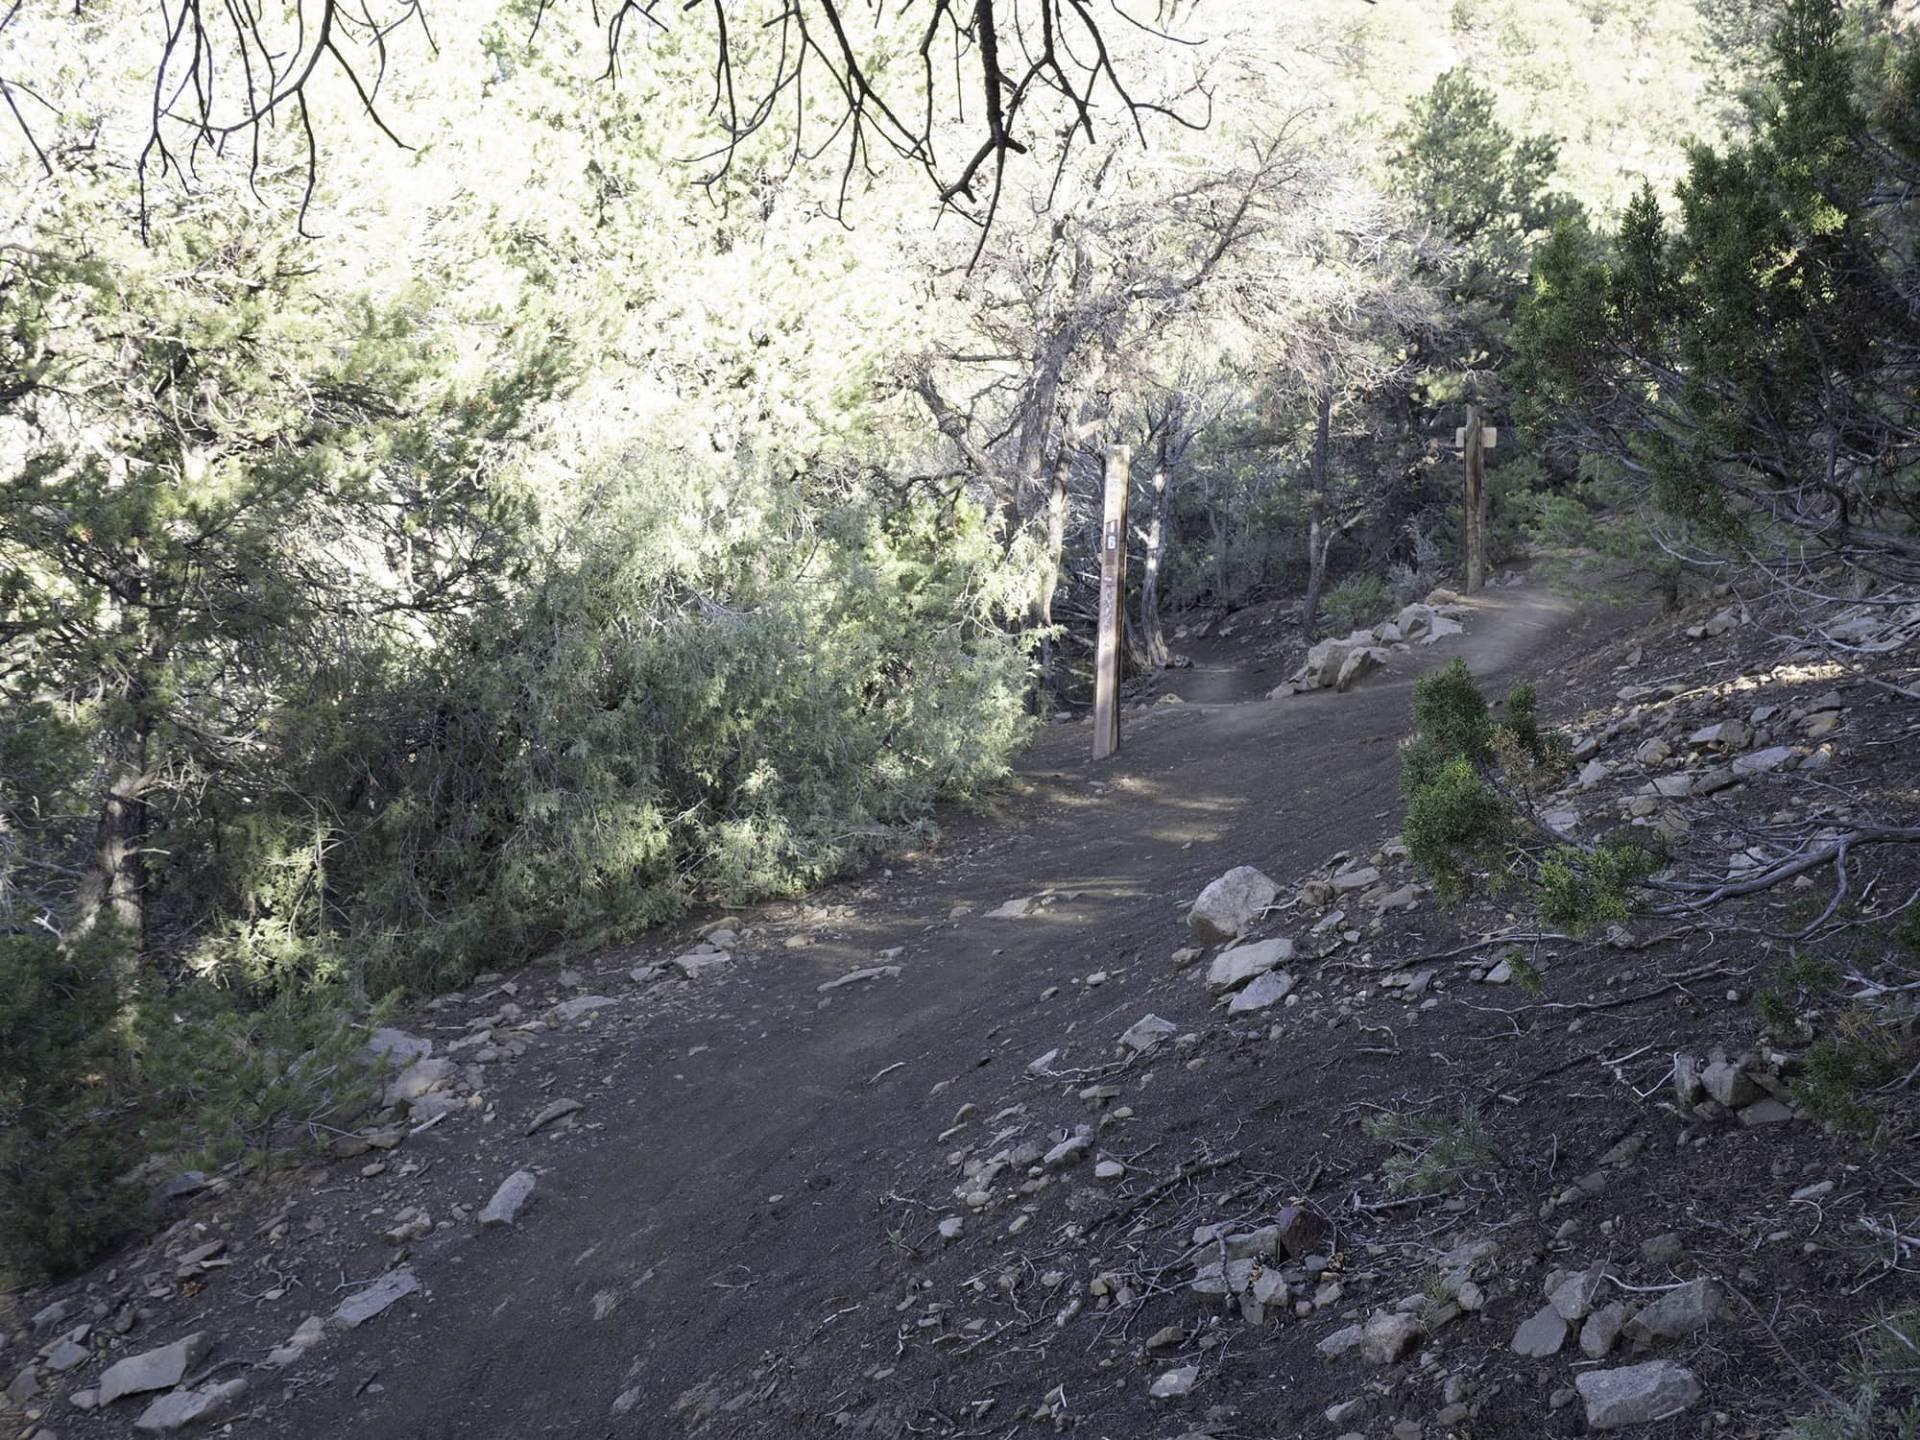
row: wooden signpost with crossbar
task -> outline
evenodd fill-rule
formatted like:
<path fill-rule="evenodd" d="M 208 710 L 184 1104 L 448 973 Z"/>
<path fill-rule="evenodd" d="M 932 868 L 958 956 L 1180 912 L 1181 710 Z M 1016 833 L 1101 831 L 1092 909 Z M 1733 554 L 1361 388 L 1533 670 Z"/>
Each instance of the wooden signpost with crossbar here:
<path fill-rule="evenodd" d="M 1486 559 L 1487 496 L 1484 481 L 1484 452 L 1498 446 L 1498 428 L 1484 424 L 1479 406 L 1469 406 L 1466 426 L 1456 428 L 1455 444 L 1463 453 L 1465 461 L 1465 479 L 1463 499 L 1463 530 L 1467 592 L 1472 593 L 1481 589 L 1485 583 Z"/>
<path fill-rule="evenodd" d="M 1127 538 L 1127 511 L 1131 446 L 1114 444 L 1107 449 L 1102 528 L 1100 534 L 1100 587 L 1096 652 L 1093 758 L 1097 761 L 1110 757 L 1120 748 L 1119 670 L 1123 648 Z"/>

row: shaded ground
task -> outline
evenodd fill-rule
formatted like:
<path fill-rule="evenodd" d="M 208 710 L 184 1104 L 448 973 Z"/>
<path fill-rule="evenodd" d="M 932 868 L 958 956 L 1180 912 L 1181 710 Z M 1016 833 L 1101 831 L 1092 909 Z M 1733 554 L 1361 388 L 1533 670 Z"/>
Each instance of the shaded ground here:
<path fill-rule="evenodd" d="M 1439 1414 L 1455 1376 L 1472 1379 L 1474 1437 L 1576 1434 L 1579 1406 L 1556 1403 L 1569 1372 L 1504 1354 L 1510 1327 L 1537 1307 L 1539 1276 L 1490 1280 L 1487 1313 L 1446 1334 L 1447 1356 L 1381 1380 L 1313 1356 L 1334 1317 L 1430 1284 L 1436 1254 L 1463 1238 L 1494 1234 L 1517 1269 L 1611 1255 L 1638 1284 L 1667 1283 L 1635 1258 L 1640 1242 L 1668 1228 L 1770 1306 L 1771 1324 L 1687 1351 L 1725 1420 L 1697 1410 L 1660 1434 L 1761 1434 L 1780 1409 L 1749 1377 L 1778 1371 L 1782 1335 L 1805 1355 L 1846 1335 L 1807 1294 L 1854 1277 L 1767 1241 L 1806 1175 L 1844 1175 L 1844 1151 L 1803 1136 L 1648 1131 L 1664 1046 L 1725 1034 L 1739 959 L 1698 940 L 1678 959 L 1613 958 L 1518 1007 L 1469 981 L 1481 960 L 1430 904 L 1383 929 L 1356 909 L 1348 942 L 1304 967 L 1299 1008 L 1225 1021 L 1193 972 L 1169 968 L 1191 897 L 1231 865 L 1255 864 L 1291 889 L 1342 850 L 1366 857 L 1399 823 L 1395 756 L 1415 675 L 1463 654 L 1488 692 L 1554 673 L 1602 695 L 1633 616 L 1527 589 L 1491 591 L 1464 637 L 1406 653 L 1352 694 L 1161 706 L 1131 715 L 1119 760 L 1092 767 L 1084 723 L 1050 728 L 992 813 L 956 822 L 940 847 L 797 904 L 743 914 L 735 962 L 691 980 L 635 983 L 628 969 L 686 948 L 662 939 L 569 975 L 542 966 L 445 1000 L 405 1024 L 446 1044 L 510 999 L 532 1017 L 568 993 L 617 1001 L 471 1073 L 482 1097 L 388 1153 L 308 1168 L 265 1195 L 202 1197 L 170 1236 L 90 1287 L 104 1308 L 145 1285 L 144 1344 L 205 1328 L 217 1363 L 245 1366 L 356 1287 L 404 1262 L 424 1289 L 279 1374 L 257 1371 L 235 1433 L 317 1437 L 1015 1435 L 1071 1428 L 1102 1437 L 1335 1435 L 1319 1411 L 1356 1395 L 1368 1402 L 1349 1428 L 1371 1436 Z M 1255 1223 L 1303 1196 L 1335 1221 L 1337 1294 L 1306 1324 L 1211 1317 L 1187 1289 L 1187 1234 L 1197 1223 Z M 1355 1118 L 1373 1108 L 1448 1105 L 1481 1099 L 1506 1177 L 1447 1202 L 1386 1203 Z M 959 1163 L 1020 1135 L 1045 1142 L 1086 1120 L 1125 1174 L 1092 1184 L 1088 1169 L 974 1211 L 954 1198 Z M 511 1231 L 460 1222 L 520 1167 L 538 1172 L 540 1191 Z M 1261 694 L 1281 677 L 1240 672 L 1202 650 L 1174 693 Z M 1186 1031 L 1180 1044 L 1122 1065 L 1113 1039 L 1148 1010 Z M 1607 1218 L 1556 1215 L 1554 1197 L 1574 1179 L 1620 1174 Z M 173 1286 L 170 1258 L 208 1236 L 232 1236 L 234 1266 Z M 1384 979 L 1437 950 L 1441 1009 L 1392 992 Z M 1194 1394 L 1169 1406 L 1147 1397 L 1147 1380 L 1178 1362 L 1202 1373 Z M 118 1418 L 54 1413 L 61 1434 L 111 1433 L 136 1410 Z M 527 1121 L 558 1097 L 581 1101 L 580 1113 L 528 1137 Z M 416 1241 L 382 1239 L 416 1205 L 441 1225 Z M 901 971 L 822 992 L 833 978 L 883 962 Z M 1023 895 L 1044 897 L 1023 919 L 986 913 Z M 1171 1323 L 1176 1343 L 1149 1357 L 1142 1338 Z M 1108 1272 L 1125 1275 L 1129 1304 L 1098 1293 Z M 1593 1167 L 1623 1140 L 1633 1172 Z M 1033 1080 L 1027 1062 L 1057 1048 L 1052 1078 Z M 1300 910 L 1276 924 L 1303 939 L 1315 916 Z M 965 1233 L 945 1244 L 936 1222 L 958 1215 Z"/>

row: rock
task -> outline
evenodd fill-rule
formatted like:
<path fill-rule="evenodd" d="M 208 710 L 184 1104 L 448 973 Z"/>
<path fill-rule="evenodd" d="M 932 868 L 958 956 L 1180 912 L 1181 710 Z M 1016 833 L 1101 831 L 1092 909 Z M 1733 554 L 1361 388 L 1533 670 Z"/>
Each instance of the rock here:
<path fill-rule="evenodd" d="M 62 1338 L 47 1355 L 45 1362 L 48 1368 L 56 1373 L 64 1373 L 87 1360 L 91 1353 L 86 1347 L 69 1338 Z"/>
<path fill-rule="evenodd" d="M 1778 769 L 1794 757 L 1794 749 L 1788 746 L 1776 746 L 1742 755 L 1732 762 L 1733 773 L 1737 775 L 1749 775 L 1769 772 Z"/>
<path fill-rule="evenodd" d="M 1301 1206 L 1288 1205 L 1281 1210 L 1275 1225 L 1280 1243 L 1290 1257 L 1297 1259 L 1322 1251 L 1332 1236 L 1332 1225 L 1316 1212 Z"/>
<path fill-rule="evenodd" d="M 1664 1338 L 1675 1338 L 1705 1327 L 1719 1316 L 1724 1306 L 1724 1293 L 1713 1279 L 1699 1278 L 1669 1291 L 1637 1313 L 1624 1327 L 1629 1338 L 1643 1342 Z"/>
<path fill-rule="evenodd" d="M 31 1333 L 36 1336 L 45 1334 L 59 1326 L 75 1312 L 75 1303 L 70 1299 L 63 1299 L 49 1304 L 34 1313 L 28 1320 L 28 1327 Z M 0 1348 L 4 1348 L 4 1334 L 0 1332 Z"/>
<path fill-rule="evenodd" d="M 207 1354 L 211 1344 L 204 1332 L 196 1332 L 166 1346 L 120 1360 L 102 1373 L 98 1385 L 99 1403 L 104 1406 L 126 1395 L 171 1388 L 179 1383 Z"/>
<path fill-rule="evenodd" d="M 1360 1347 L 1363 1358 L 1376 1365 L 1386 1365 L 1395 1362 L 1417 1343 L 1423 1332 L 1421 1322 L 1411 1314 L 1382 1311 L 1374 1314 L 1365 1322 Z"/>
<path fill-rule="evenodd" d="M 1334 687 L 1337 692 L 1345 692 L 1367 675 L 1380 668 L 1386 658 L 1386 651 L 1371 647 L 1361 647 L 1348 651 L 1338 670 Z"/>
<path fill-rule="evenodd" d="M 1689 743 L 1698 746 L 1709 746 L 1728 751 L 1744 750 L 1753 742 L 1753 731 L 1747 723 L 1738 719 L 1730 719 L 1695 730 L 1689 737 Z"/>
<path fill-rule="evenodd" d="M 1284 999 L 1293 990 L 1295 982 L 1292 976 L 1284 972 L 1270 971 L 1256 977 L 1251 983 L 1233 997 L 1228 1007 L 1230 1014 L 1241 1014 L 1266 1008 Z"/>
<path fill-rule="evenodd" d="M 1484 983 L 1495 985 L 1504 985 L 1511 983 L 1513 974 L 1511 962 L 1503 958 L 1487 971 L 1483 978 Z"/>
<path fill-rule="evenodd" d="M 237 1378 L 230 1381 L 205 1385 L 191 1391 L 178 1391 L 154 1400 L 134 1422 L 134 1429 L 148 1433 L 166 1433 L 181 1429 L 191 1424 L 213 1420 L 226 1411 L 247 1392 L 246 1379 Z"/>
<path fill-rule="evenodd" d="M 1120 1043 L 1136 1053 L 1144 1053 L 1163 1040 L 1176 1033 L 1178 1027 L 1172 1022 L 1151 1013 L 1144 1016 L 1128 1028 L 1120 1037 Z"/>
<path fill-rule="evenodd" d="M 1071 1136 L 1055 1145 L 1042 1156 L 1042 1163 L 1049 1168 L 1061 1168 L 1078 1162 L 1090 1153 L 1092 1146 L 1091 1132 L 1083 1128 Z"/>
<path fill-rule="evenodd" d="M 667 963 L 679 970 L 684 977 L 693 978 L 708 970 L 731 964 L 732 955 L 724 950 L 699 950 L 678 955 Z"/>
<path fill-rule="evenodd" d="M 1701 1082 L 1707 1094 L 1717 1102 L 1734 1110 L 1758 1098 L 1759 1091 L 1751 1076 L 1735 1062 L 1720 1060 L 1709 1064 L 1701 1074 Z"/>
<path fill-rule="evenodd" d="M 1179 1324 L 1170 1324 L 1157 1331 L 1145 1341 L 1145 1350 L 1152 1351 L 1178 1346 L 1183 1342 L 1185 1335 L 1184 1329 Z"/>
<path fill-rule="evenodd" d="M 1690 1106 L 1704 1093 L 1698 1060 L 1690 1054 L 1679 1052 L 1674 1055 L 1673 1086 L 1677 1100 L 1683 1106 Z"/>
<path fill-rule="evenodd" d="M 458 1062 L 448 1058 L 424 1058 L 414 1062 L 388 1082 L 383 1097 L 383 1104 L 390 1106 L 411 1102 L 451 1083 L 459 1074 Z"/>
<path fill-rule="evenodd" d="M 1604 1280 L 1604 1268 L 1598 1266 L 1565 1279 L 1552 1292 L 1548 1300 L 1554 1310 L 1564 1319 L 1570 1322 L 1581 1321 L 1593 1311 Z"/>
<path fill-rule="evenodd" d="M 285 1344 L 271 1351 L 266 1362 L 269 1367 L 277 1369 L 285 1368 L 301 1359 L 308 1350 L 321 1343 L 326 1338 L 326 1326 L 323 1317 L 315 1315 L 307 1317 L 296 1329 Z"/>
<path fill-rule="evenodd" d="M 571 1023 L 596 1010 L 615 1005 L 616 1001 L 608 996 L 586 995 L 572 998 L 553 1006 L 548 1014 L 562 1023 Z"/>
<path fill-rule="evenodd" d="M 1683 1243 L 1678 1235 L 1671 1231 L 1645 1240 L 1640 1247 L 1641 1256 L 1647 1263 L 1659 1266 L 1669 1266 L 1681 1258 L 1684 1252 Z"/>
<path fill-rule="evenodd" d="M 1592 1359 L 1603 1359 L 1612 1349 L 1622 1332 L 1627 1316 L 1625 1304 L 1616 1301 L 1593 1311 L 1586 1319 L 1579 1336 L 1579 1345 L 1583 1354 Z"/>
<path fill-rule="evenodd" d="M 334 1323 L 341 1328 L 354 1329 L 379 1315 L 403 1298 L 418 1292 L 420 1288 L 417 1278 L 410 1268 L 402 1268 L 388 1272 L 337 1307 L 333 1316 Z"/>
<path fill-rule="evenodd" d="M 1838 711 L 1823 711 L 1810 716 L 1802 725 L 1802 732 L 1805 737 L 1812 740 L 1822 739 L 1829 735 L 1841 725 L 1843 718 Z"/>
<path fill-rule="evenodd" d="M 1291 959 L 1294 952 L 1293 941 L 1283 938 L 1275 938 L 1257 942 L 1233 946 L 1218 955 L 1209 968 L 1206 983 L 1209 990 L 1218 993 L 1231 990 Z"/>
<path fill-rule="evenodd" d="M 858 969 L 822 983 L 816 987 L 817 992 L 823 993 L 854 984 L 882 978 L 898 978 L 902 972 L 902 967 L 895 965 L 883 965 Z"/>
<path fill-rule="evenodd" d="M 964 1218 L 956 1215 L 942 1218 L 938 1223 L 938 1234 L 944 1242 L 951 1243 L 959 1239 L 964 1229 Z"/>
<path fill-rule="evenodd" d="M 1053 1064 L 1062 1051 L 1056 1047 L 1030 1061 L 1024 1069 L 1029 1076 L 1041 1076 L 1051 1073 Z"/>
<path fill-rule="evenodd" d="M 380 1028 L 375 1031 L 358 1054 L 363 1064 L 370 1064 L 385 1059 L 393 1070 L 399 1070 L 431 1055 L 434 1041 L 394 1028 Z"/>
<path fill-rule="evenodd" d="M 1665 739 L 1658 737 L 1653 737 L 1641 743 L 1634 751 L 1634 758 L 1640 765 L 1647 766 L 1660 764 L 1669 758 L 1672 752 L 1671 747 Z"/>
<path fill-rule="evenodd" d="M 1203 943 L 1215 943 L 1236 938 L 1271 905 L 1278 891 L 1274 882 L 1252 866 L 1239 866 L 1207 885 L 1186 916 L 1190 931 Z"/>
<path fill-rule="evenodd" d="M 513 1173 L 503 1181 L 478 1217 L 480 1225 L 486 1227 L 512 1226 L 521 1209 L 534 1192 L 538 1180 L 531 1171 L 521 1170 Z"/>
<path fill-rule="evenodd" d="M 1329 882 L 1336 895 L 1365 889 L 1375 884 L 1380 878 L 1380 871 L 1372 866 L 1353 868 L 1334 875 Z"/>
<path fill-rule="evenodd" d="M 1534 1358 L 1545 1358 L 1558 1353 L 1564 1343 L 1569 1331 L 1568 1321 L 1549 1303 L 1518 1327 L 1510 1346 L 1515 1353 Z"/>
<path fill-rule="evenodd" d="M 1737 1111 L 1737 1118 L 1742 1125 L 1750 1127 L 1790 1122 L 1794 1117 L 1792 1109 L 1777 1098 L 1766 1097 Z"/>
<path fill-rule="evenodd" d="M 1330 1359 L 1340 1358 L 1360 1346 L 1364 1337 L 1364 1326 L 1353 1324 L 1345 1327 L 1325 1337 L 1316 1344 L 1316 1350 L 1323 1358 Z"/>
<path fill-rule="evenodd" d="M 994 919 L 1016 919 L 1025 918 L 1040 908 L 1042 896 L 1026 896 L 1007 900 L 985 914 L 985 918 Z"/>
<path fill-rule="evenodd" d="M 1581 789 L 1590 789 L 1608 779 L 1613 772 L 1611 766 L 1597 759 L 1588 761 L 1579 772 L 1577 779 Z"/>
<path fill-rule="evenodd" d="M 1161 1399 L 1182 1397 L 1190 1393 L 1198 1377 L 1198 1367 L 1186 1366 L 1164 1372 L 1153 1381 L 1149 1393 L 1152 1398 Z"/>
<path fill-rule="evenodd" d="M 1414 909 L 1418 907 L 1420 893 L 1417 885 L 1410 883 L 1378 894 L 1370 898 L 1369 903 L 1377 910 L 1383 912 Z"/>
<path fill-rule="evenodd" d="M 550 1103 L 539 1111 L 528 1124 L 524 1132 L 527 1136 L 531 1136 L 551 1123 L 585 1109 L 581 1102 L 571 1099 L 559 1099 Z"/>
<path fill-rule="evenodd" d="M 24 1407 L 40 1393 L 37 1368 L 33 1364 L 29 1364 L 15 1375 L 6 1392 L 7 1398 L 16 1406 Z"/>
<path fill-rule="evenodd" d="M 1592 1371 L 1577 1376 L 1574 1383 L 1585 1404 L 1587 1425 L 1593 1430 L 1612 1430 L 1669 1418 L 1683 1412 L 1701 1399 L 1702 1389 L 1691 1371 L 1664 1360 L 1613 1369 Z"/>
<path fill-rule="evenodd" d="M 1118 1178 L 1125 1173 L 1125 1166 L 1119 1162 L 1111 1160 L 1102 1160 L 1095 1165 L 1093 1172 L 1096 1179 L 1106 1180 Z"/>

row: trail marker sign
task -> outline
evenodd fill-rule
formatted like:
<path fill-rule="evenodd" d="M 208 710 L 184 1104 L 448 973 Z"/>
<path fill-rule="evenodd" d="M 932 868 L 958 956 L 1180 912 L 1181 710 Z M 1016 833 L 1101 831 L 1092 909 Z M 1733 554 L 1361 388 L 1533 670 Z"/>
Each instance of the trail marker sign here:
<path fill-rule="evenodd" d="M 1465 554 L 1466 588 L 1469 593 L 1478 592 L 1484 585 L 1486 566 L 1487 495 L 1484 482 L 1484 452 L 1497 446 L 1499 429 L 1484 424 L 1479 406 L 1470 406 L 1468 412 L 1467 424 L 1455 430 L 1455 446 L 1463 451 L 1465 466 L 1463 505 L 1463 533 Z"/>
<path fill-rule="evenodd" d="M 1103 514 L 1100 543 L 1101 574 L 1096 649 L 1094 728 L 1092 755 L 1096 761 L 1110 757 L 1120 747 L 1119 669 L 1123 646 L 1127 536 L 1127 515 L 1131 446 L 1114 445 L 1107 447 Z"/>

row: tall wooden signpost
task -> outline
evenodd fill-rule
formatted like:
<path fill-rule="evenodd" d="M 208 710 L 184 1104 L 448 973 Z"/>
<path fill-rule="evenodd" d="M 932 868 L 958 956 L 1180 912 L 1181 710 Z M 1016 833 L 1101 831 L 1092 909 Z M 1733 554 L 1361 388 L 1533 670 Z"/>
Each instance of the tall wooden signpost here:
<path fill-rule="evenodd" d="M 1465 462 L 1465 482 L 1463 498 L 1463 529 L 1465 556 L 1466 588 L 1470 594 L 1483 588 L 1485 577 L 1487 499 L 1484 483 L 1484 451 L 1495 448 L 1498 442 L 1498 427 L 1486 426 L 1478 406 L 1469 406 L 1466 426 L 1456 428 L 1455 445 L 1463 451 Z"/>
<path fill-rule="evenodd" d="M 1093 755 L 1096 762 L 1110 757 L 1120 747 L 1119 670 L 1123 646 L 1127 541 L 1127 515 L 1131 446 L 1114 445 L 1107 448 L 1102 528 L 1100 534 L 1101 575 L 1097 631 Z"/>

